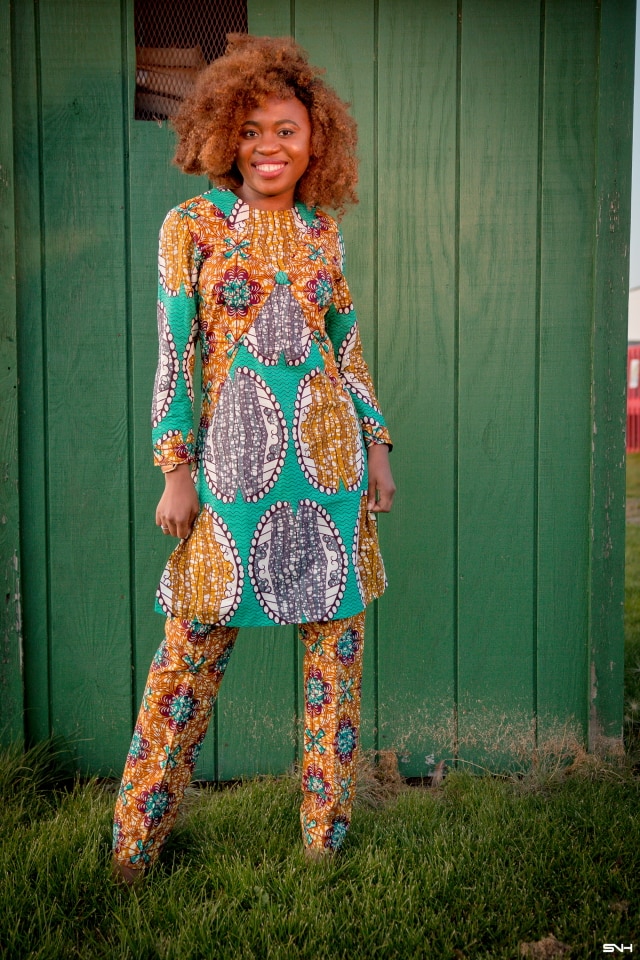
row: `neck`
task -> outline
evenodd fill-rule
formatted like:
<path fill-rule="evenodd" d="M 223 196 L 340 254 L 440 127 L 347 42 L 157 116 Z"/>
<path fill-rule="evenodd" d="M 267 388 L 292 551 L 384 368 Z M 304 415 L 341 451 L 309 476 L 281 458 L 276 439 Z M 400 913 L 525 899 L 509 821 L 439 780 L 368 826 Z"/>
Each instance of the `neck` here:
<path fill-rule="evenodd" d="M 282 211 L 290 209 L 294 206 L 294 191 L 288 192 L 284 194 L 272 197 L 255 194 L 250 190 L 246 189 L 246 186 L 243 184 L 235 190 L 236 195 L 245 202 L 252 208 L 263 210 L 278 211 Z"/>

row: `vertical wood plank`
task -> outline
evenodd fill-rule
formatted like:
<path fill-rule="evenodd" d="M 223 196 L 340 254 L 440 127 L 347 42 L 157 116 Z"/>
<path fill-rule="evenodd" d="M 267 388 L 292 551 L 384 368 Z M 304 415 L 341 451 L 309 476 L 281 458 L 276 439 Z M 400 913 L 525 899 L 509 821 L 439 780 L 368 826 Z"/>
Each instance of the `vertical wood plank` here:
<path fill-rule="evenodd" d="M 302 736 L 296 709 L 296 694 L 298 659 L 302 657 L 302 646 L 293 627 L 274 628 L 241 628 L 218 698 L 216 723 L 217 747 L 216 779 L 221 781 L 257 775 L 282 773 L 292 765 L 297 755 L 298 743 Z"/>
<path fill-rule="evenodd" d="M 130 437 L 132 500 L 133 573 L 132 593 L 133 613 L 132 657 L 134 674 L 133 697 L 124 736 L 129 738 L 142 695 L 151 660 L 164 635 L 164 619 L 154 611 L 155 593 L 164 565 L 176 542 L 163 536 L 155 524 L 155 510 L 164 485 L 160 471 L 153 466 L 150 417 L 152 393 L 157 361 L 157 262 L 159 230 L 166 214 L 173 206 L 208 188 L 208 178 L 184 175 L 172 162 L 176 141 L 175 134 L 167 122 L 134 121 L 135 59 L 134 2 L 127 0 L 124 61 L 126 65 L 127 93 L 125 128 L 128 147 L 127 196 L 128 218 L 128 291 L 131 315 L 130 341 L 131 398 Z M 201 752 L 197 776 L 203 779 L 215 779 L 213 726 Z"/>
<path fill-rule="evenodd" d="M 0 111 L 3 121 L 0 125 L 0 236 L 4 253 L 0 260 L 0 411 L 0 739 L 4 742 L 23 739 L 23 718 L 22 635 L 21 615 L 20 572 L 18 461 L 18 436 L 16 300 L 16 229 L 14 211 L 13 114 L 12 92 L 11 9 L 9 0 L 0 2 Z"/>
<path fill-rule="evenodd" d="M 45 739 L 50 733 L 49 697 L 48 589 L 45 434 L 43 334 L 42 241 L 40 208 L 41 192 L 34 184 L 41 185 L 39 122 L 40 113 L 34 8 L 33 2 L 13 6 L 14 86 L 14 125 L 16 166 L 15 177 L 16 199 L 16 264 L 17 312 L 20 319 L 17 330 L 19 386 L 19 461 L 25 466 L 20 475 L 23 625 L 25 666 L 25 729 L 28 738 L 35 741 Z"/>
<path fill-rule="evenodd" d="M 380 746 L 398 750 L 402 772 L 412 776 L 428 774 L 434 761 L 451 757 L 454 749 L 454 644 L 455 564 L 456 296 L 455 289 L 457 4 L 449 1 L 403 3 L 401 9 L 391 0 L 380 2 L 379 49 L 378 167 L 377 172 L 378 220 L 379 391 L 396 445 L 391 460 L 399 491 L 392 515 L 381 521 L 384 553 L 390 585 L 380 604 Z"/>
<path fill-rule="evenodd" d="M 175 542 L 164 537 L 155 524 L 155 509 L 163 488 L 163 477 L 152 464 L 150 419 L 151 399 L 157 361 L 157 259 L 159 230 L 165 216 L 171 207 L 209 188 L 208 178 L 185 175 L 172 162 L 176 138 L 168 122 L 134 121 L 135 67 L 135 41 L 133 0 L 127 0 L 124 60 L 127 72 L 127 98 L 125 128 L 128 146 L 128 288 L 131 316 L 130 349 L 131 389 L 130 452 L 132 468 L 133 605 L 132 658 L 134 678 L 132 703 L 127 723 L 123 725 L 123 757 L 143 693 L 151 660 L 163 637 L 165 620 L 154 611 L 155 593 L 163 568 Z M 216 718 L 214 713 L 194 776 L 202 780 L 217 780 Z"/>
<path fill-rule="evenodd" d="M 157 265 L 157 239 L 161 222 L 170 207 L 208 188 L 207 179 L 184 176 L 171 163 L 176 138 L 169 126 L 133 120 L 129 109 L 128 135 L 129 139 L 130 236 L 133 404 L 132 437 L 135 549 L 135 687 L 134 712 L 141 696 L 150 659 L 160 641 L 164 620 L 153 612 L 153 596 L 171 546 L 153 524 L 155 506 L 162 490 L 162 479 L 151 464 L 149 419 L 150 399 L 156 362 L 157 334 L 155 314 Z M 243 630 L 222 687 L 219 700 L 195 775 L 201 779 L 227 779 L 260 772 L 285 769 L 295 755 L 291 736 L 282 744 L 272 733 L 294 715 L 291 661 L 292 632 L 272 629 L 265 631 Z M 282 676 L 282 682 L 271 685 L 268 703 L 264 698 L 264 668 L 270 677 Z M 267 653 L 268 667 L 255 652 L 276 643 L 278 666 L 273 666 L 274 652 Z M 132 22 L 132 6 L 129 2 L 129 62 L 135 50 Z"/>
<path fill-rule="evenodd" d="M 585 737 L 587 727 L 588 647 L 589 532 L 591 432 L 590 428 L 592 283 L 595 210 L 593 190 L 595 155 L 598 15 L 596 4 L 564 0 L 547 0 L 545 7 L 544 70 L 541 171 L 539 446 L 537 606 L 537 730 L 540 749 L 564 736 Z"/>
<path fill-rule="evenodd" d="M 292 12 L 293 6 L 291 0 L 247 0 L 248 26 L 249 33 L 258 36 L 285 36 L 293 34 Z"/>
<path fill-rule="evenodd" d="M 597 106 L 596 229 L 594 280 L 592 430 L 592 533 L 590 611 L 591 648 L 590 675 L 590 746 L 595 749 L 612 742 L 620 746 L 623 709 L 623 637 L 625 501 L 625 448 L 628 263 L 631 181 L 631 146 L 635 21 L 635 4 L 630 0 L 602 0 L 599 45 L 599 93 Z"/>
<path fill-rule="evenodd" d="M 120 5 L 107 0 L 87 4 L 78 0 L 49 0 L 39 4 L 39 52 L 42 74 L 42 161 L 45 256 L 43 267 L 46 304 L 45 385 L 48 424 L 47 445 L 50 538 L 51 652 L 51 705 L 53 730 L 76 742 L 82 768 L 105 774 L 113 768 L 114 746 L 120 746 L 122 717 L 128 714 L 130 698 L 129 508 L 127 446 L 127 391 L 122 104 Z"/>
<path fill-rule="evenodd" d="M 150 422 L 151 400 L 157 360 L 157 262 L 159 229 L 165 216 L 171 207 L 208 188 L 208 181 L 203 177 L 189 177 L 172 164 L 176 136 L 168 125 L 133 120 L 133 108 L 131 103 L 128 113 L 129 170 L 129 278 L 131 305 L 131 342 L 132 414 L 130 427 L 133 497 L 132 533 L 134 540 L 133 640 L 134 690 L 127 732 L 129 736 L 144 688 L 150 661 L 164 635 L 164 618 L 154 611 L 155 594 L 162 571 L 175 542 L 164 536 L 155 524 L 155 509 L 165 484 L 159 470 L 153 465 Z M 206 779 L 214 779 L 213 733 L 203 747 L 198 775 Z"/>
<path fill-rule="evenodd" d="M 294 627 L 241 628 L 220 692 L 215 712 L 216 734 L 216 779 L 224 780 L 264 773 L 279 773 L 287 769 L 296 758 L 299 735 L 296 719 L 298 705 L 297 676 L 301 645 Z M 272 0 L 248 0 L 248 25 L 250 33 L 270 36 L 289 35 L 292 31 L 291 4 Z"/>
<path fill-rule="evenodd" d="M 335 1 L 319 5 L 307 0 L 297 0 L 295 14 L 295 37 L 308 52 L 311 63 L 326 68 L 326 80 L 351 106 L 351 112 L 358 123 L 359 205 L 348 210 L 341 225 L 345 241 L 346 255 L 345 272 L 356 309 L 366 358 L 375 382 L 377 382 L 376 345 L 377 310 L 375 177 L 376 173 L 376 26 L 374 18 L 375 5 L 369 0 L 355 0 L 348 5 Z M 378 746 L 378 643 L 376 607 L 375 603 L 366 617 L 362 696 L 361 743 L 366 750 Z"/>
<path fill-rule="evenodd" d="M 534 494 L 536 479 L 536 363 L 537 317 L 536 288 L 540 7 L 529 0 L 464 0 L 462 7 L 462 47 L 460 121 L 460 181 L 459 526 L 459 674 L 459 755 L 490 765 L 532 748 L 534 709 Z"/>

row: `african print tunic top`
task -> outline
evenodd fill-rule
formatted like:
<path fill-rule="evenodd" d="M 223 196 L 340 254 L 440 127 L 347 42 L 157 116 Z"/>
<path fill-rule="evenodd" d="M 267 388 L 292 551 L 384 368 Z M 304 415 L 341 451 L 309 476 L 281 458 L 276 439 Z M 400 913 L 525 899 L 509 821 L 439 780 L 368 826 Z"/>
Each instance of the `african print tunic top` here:
<path fill-rule="evenodd" d="M 157 607 L 167 615 L 203 623 L 237 625 L 314 622 L 356 615 L 386 586 L 375 522 L 366 509 L 367 474 L 366 447 L 371 443 L 390 443 L 363 354 L 354 310 L 342 271 L 343 251 L 338 225 L 329 216 L 300 204 L 286 211 L 254 210 L 228 190 L 214 189 L 169 211 L 160 234 L 158 320 L 160 348 L 152 411 L 155 463 L 190 462 L 202 509 L 189 536 L 176 547 L 167 564 L 157 592 Z M 202 360 L 201 414 L 197 437 L 193 435 L 193 377 L 197 344 Z"/>

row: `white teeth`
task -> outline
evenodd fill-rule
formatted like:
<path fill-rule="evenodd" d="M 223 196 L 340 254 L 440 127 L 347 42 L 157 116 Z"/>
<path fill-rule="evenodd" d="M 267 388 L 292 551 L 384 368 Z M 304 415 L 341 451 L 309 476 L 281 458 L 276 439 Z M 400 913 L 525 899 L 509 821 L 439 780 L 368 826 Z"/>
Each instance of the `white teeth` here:
<path fill-rule="evenodd" d="M 256 165 L 260 171 L 269 172 L 274 172 L 283 168 L 284 164 L 280 163 L 272 164 L 257 164 Z"/>

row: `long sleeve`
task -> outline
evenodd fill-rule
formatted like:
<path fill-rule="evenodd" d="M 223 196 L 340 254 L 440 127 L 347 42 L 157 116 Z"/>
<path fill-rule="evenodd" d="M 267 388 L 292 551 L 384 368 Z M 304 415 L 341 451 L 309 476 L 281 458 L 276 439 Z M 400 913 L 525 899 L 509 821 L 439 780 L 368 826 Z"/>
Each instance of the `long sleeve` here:
<path fill-rule="evenodd" d="M 161 229 L 159 246 L 158 329 L 159 352 L 152 407 L 152 433 L 155 464 L 162 465 L 195 461 L 195 445 L 193 425 L 193 376 L 198 328 L 198 301 L 197 284 L 200 261 L 200 252 L 194 243 L 189 229 L 190 209 L 188 204 L 173 209 L 167 216 Z"/>
<path fill-rule="evenodd" d="M 391 450 L 392 445 L 389 433 L 375 393 L 374 385 L 363 354 L 357 319 L 346 280 L 341 270 L 334 279 L 333 301 L 326 313 L 325 320 L 326 331 L 332 343 L 339 372 L 342 382 L 351 395 L 360 421 L 365 446 L 372 444 L 387 444 Z M 343 255 L 342 239 L 340 236 L 340 267 L 342 267 Z"/>

